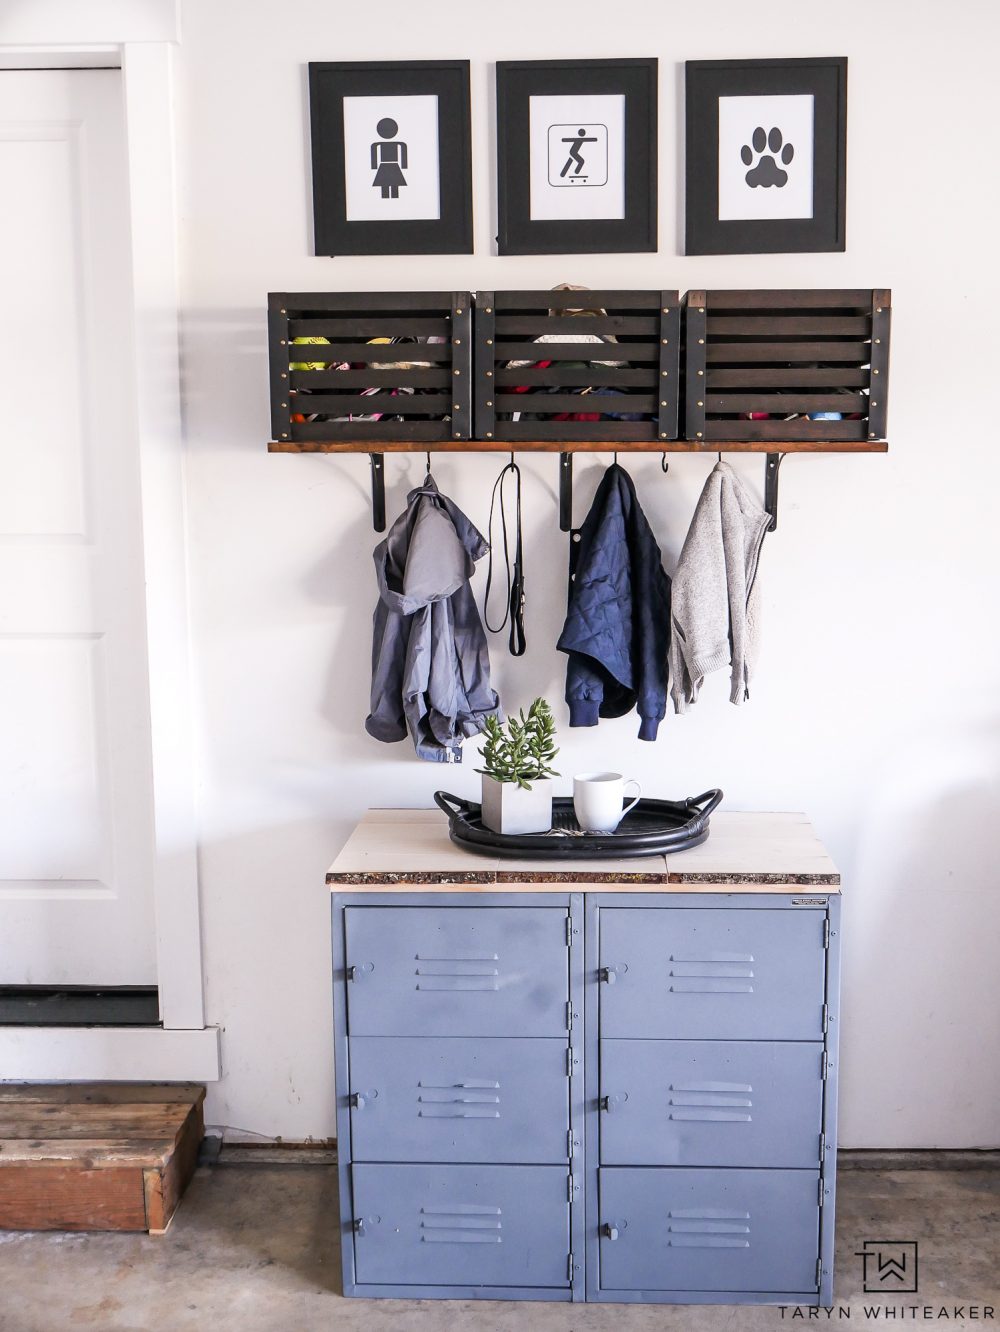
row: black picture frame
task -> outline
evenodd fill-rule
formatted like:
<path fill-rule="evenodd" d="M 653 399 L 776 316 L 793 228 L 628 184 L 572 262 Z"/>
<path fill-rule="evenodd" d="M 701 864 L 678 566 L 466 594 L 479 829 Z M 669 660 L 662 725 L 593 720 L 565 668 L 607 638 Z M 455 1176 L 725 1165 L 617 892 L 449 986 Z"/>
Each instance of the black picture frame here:
<path fill-rule="evenodd" d="M 416 61 L 408 62 L 310 62 L 309 73 L 314 229 L 314 250 L 317 255 L 464 254 L 473 253 L 473 225 L 470 108 L 470 63 L 466 61 Z M 344 97 L 423 95 L 438 96 L 439 218 L 419 220 L 347 220 Z"/>
<path fill-rule="evenodd" d="M 686 133 L 686 255 L 845 251 L 846 245 L 846 179 L 847 57 L 803 59 L 688 61 L 685 67 Z M 811 218 L 719 219 L 719 98 L 724 97 L 786 95 L 811 94 L 814 99 L 813 126 L 813 202 Z"/>
<path fill-rule="evenodd" d="M 498 254 L 564 254 L 611 252 L 655 252 L 657 248 L 657 105 L 658 61 L 654 58 L 631 59 L 524 61 L 500 61 L 496 68 L 498 179 Z M 620 94 L 625 96 L 624 215 L 621 219 L 532 220 L 530 206 L 530 161 L 529 100 L 531 96 Z"/>

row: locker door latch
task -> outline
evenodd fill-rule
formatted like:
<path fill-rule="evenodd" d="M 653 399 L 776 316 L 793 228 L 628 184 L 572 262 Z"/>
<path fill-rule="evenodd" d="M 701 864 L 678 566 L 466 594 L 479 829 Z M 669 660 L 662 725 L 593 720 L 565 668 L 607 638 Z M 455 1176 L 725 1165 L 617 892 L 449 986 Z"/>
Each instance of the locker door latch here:
<path fill-rule="evenodd" d="M 603 1095 L 600 1099 L 600 1109 L 606 1112 L 610 1113 L 624 1105 L 628 1098 L 627 1092 L 620 1094 L 609 1094 Z"/>
<path fill-rule="evenodd" d="M 607 1221 L 601 1227 L 601 1235 L 612 1242 L 619 1238 L 621 1230 L 625 1228 L 626 1223 L 618 1221 Z"/>
<path fill-rule="evenodd" d="M 613 964 L 601 968 L 599 972 L 599 981 L 610 985 L 616 983 L 617 979 L 625 974 L 628 969 L 627 964 Z"/>
<path fill-rule="evenodd" d="M 377 1090 L 371 1090 L 362 1092 L 358 1091 L 350 1093 L 349 1098 L 350 1107 L 360 1110 L 364 1109 L 366 1105 L 377 1097 Z"/>
<path fill-rule="evenodd" d="M 374 964 L 371 962 L 364 962 L 354 965 L 349 965 L 346 970 L 347 981 L 358 982 L 366 975 L 370 975 L 374 969 Z"/>

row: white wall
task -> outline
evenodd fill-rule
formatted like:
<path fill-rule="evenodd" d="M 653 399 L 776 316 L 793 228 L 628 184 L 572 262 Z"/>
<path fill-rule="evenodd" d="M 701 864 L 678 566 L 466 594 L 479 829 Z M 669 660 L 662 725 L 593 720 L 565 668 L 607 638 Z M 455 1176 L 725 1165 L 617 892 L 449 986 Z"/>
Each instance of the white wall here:
<path fill-rule="evenodd" d="M 473 764 L 444 770 L 365 736 L 373 548 L 366 458 L 269 457 L 264 302 L 268 290 L 548 286 L 563 280 L 602 286 L 891 286 L 894 309 L 889 456 L 788 458 L 782 471 L 780 526 L 764 550 L 765 640 L 752 702 L 734 709 L 718 676 L 692 715 L 667 720 L 655 745 L 638 743 L 636 717 L 562 735 L 564 773 L 605 763 L 640 777 L 648 791 L 680 796 L 721 784 L 730 809 L 805 809 L 844 871 L 846 916 L 842 1082 L 846 1146 L 983 1146 L 1000 1144 L 997 840 L 1000 751 L 996 494 L 1000 473 L 994 394 L 998 285 L 993 87 L 1000 14 L 992 0 L 844 0 L 834 9 L 793 0 L 723 0 L 699 6 L 510 0 L 499 9 L 453 0 L 421 8 L 391 0 L 368 6 L 185 0 L 178 68 L 188 474 L 200 729 L 203 903 L 209 1020 L 223 1024 L 224 1081 L 209 1092 L 209 1120 L 249 1133 L 298 1139 L 334 1131 L 326 867 L 368 805 L 427 805 L 436 786 L 474 792 Z M 661 58 L 659 255 L 498 258 L 491 253 L 493 59 L 653 54 Z M 682 61 L 686 58 L 849 55 L 848 251 L 834 255 L 680 258 Z M 305 66 L 310 59 L 471 58 L 477 254 L 463 257 L 333 259 L 311 257 Z M 508 707 L 547 693 L 562 717 L 563 660 L 554 650 L 564 604 L 566 541 L 556 527 L 556 460 L 525 462 L 528 656 L 513 662 L 495 642 L 494 675 Z M 656 458 L 628 462 L 671 569 L 711 459 L 673 459 L 666 479 Z M 472 455 L 436 463 L 437 480 L 482 525 L 500 459 Z M 395 514 L 424 461 L 417 455 L 387 461 L 389 508 Z M 582 517 L 604 464 L 595 456 L 579 461 L 575 512 Z M 765 464 L 758 458 L 737 465 L 758 486 Z"/>

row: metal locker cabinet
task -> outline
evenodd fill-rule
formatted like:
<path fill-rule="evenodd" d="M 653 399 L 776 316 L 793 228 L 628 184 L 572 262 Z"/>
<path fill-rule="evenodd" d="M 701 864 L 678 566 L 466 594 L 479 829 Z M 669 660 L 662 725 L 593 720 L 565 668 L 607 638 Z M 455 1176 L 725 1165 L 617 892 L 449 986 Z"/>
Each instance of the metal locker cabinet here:
<path fill-rule="evenodd" d="M 600 1209 L 600 1284 L 602 1290 L 789 1292 L 816 1291 L 819 1248 L 818 1171 L 791 1170 L 632 1168 L 601 1168 L 599 1179 Z"/>
<path fill-rule="evenodd" d="M 547 1287 L 565 1290 L 569 1285 L 569 1173 L 565 1166 L 402 1165 L 359 1164 L 353 1167 L 355 1269 L 358 1282 L 366 1285 Z"/>
<path fill-rule="evenodd" d="M 349 1035 L 446 1036 L 564 1036 L 567 1030 L 568 958 L 566 909 L 543 907 L 360 907 L 345 908 Z"/>
<path fill-rule="evenodd" d="M 821 1043 L 785 1042 L 676 1041 L 604 1039 L 600 1048 L 600 1148 L 602 1164 L 634 1165 L 733 1166 L 817 1168 L 819 1162 L 823 1091 Z"/>
<path fill-rule="evenodd" d="M 600 914 L 601 1036 L 750 1040 L 822 1040 L 826 956 L 824 946 L 825 912 L 819 910 L 668 908 L 604 908 Z"/>
<path fill-rule="evenodd" d="M 350 1046 L 352 1155 L 355 1161 L 557 1163 L 568 1159 L 569 1085 L 566 1036 L 559 1038 L 466 1038 L 354 1037 Z"/>

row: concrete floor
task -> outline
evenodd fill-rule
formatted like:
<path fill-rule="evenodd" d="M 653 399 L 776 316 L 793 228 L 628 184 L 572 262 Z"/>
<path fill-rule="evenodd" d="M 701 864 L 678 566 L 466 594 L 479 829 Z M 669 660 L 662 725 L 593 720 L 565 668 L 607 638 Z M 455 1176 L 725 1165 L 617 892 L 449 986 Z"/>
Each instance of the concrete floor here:
<path fill-rule="evenodd" d="M 0 1329 L 4 1332 L 218 1332 L 411 1331 L 460 1328 L 483 1332 L 589 1332 L 597 1329 L 703 1332 L 775 1329 L 817 1322 L 769 1307 L 685 1307 L 344 1300 L 340 1295 L 335 1169 L 327 1165 L 224 1165 L 198 1170 L 167 1236 L 0 1232 Z M 841 1171 L 837 1241 L 836 1303 L 850 1309 L 850 1326 L 873 1323 L 863 1307 L 879 1303 L 902 1307 L 891 1325 L 916 1319 L 926 1325 L 923 1306 L 932 1306 L 935 1327 L 988 1328 L 981 1306 L 994 1306 L 993 1325 L 1000 1319 L 1000 1171 L 995 1170 Z M 891 1298 L 861 1294 L 861 1264 L 854 1254 L 865 1239 L 917 1239 L 920 1259 L 920 1294 Z"/>

